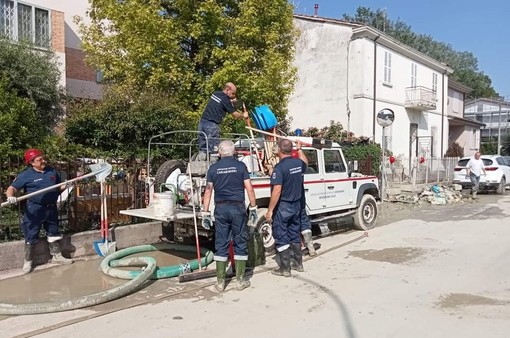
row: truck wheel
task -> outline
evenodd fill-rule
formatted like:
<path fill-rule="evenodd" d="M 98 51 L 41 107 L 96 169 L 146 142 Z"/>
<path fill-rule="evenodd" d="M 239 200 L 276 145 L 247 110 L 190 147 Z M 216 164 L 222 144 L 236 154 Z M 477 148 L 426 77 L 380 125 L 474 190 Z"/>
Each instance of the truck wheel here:
<path fill-rule="evenodd" d="M 369 194 L 362 195 L 363 196 L 354 216 L 353 215 L 354 223 L 354 228 L 361 230 L 369 230 L 374 228 L 377 220 L 378 212 L 377 204 L 375 198 Z"/>
<path fill-rule="evenodd" d="M 275 248 L 275 241 L 272 235 L 272 225 L 266 221 L 265 216 L 267 212 L 267 208 L 258 209 L 258 219 L 256 225 L 256 230 L 261 234 L 263 241 L 264 248 L 266 253 L 270 254 L 274 252 Z"/>
<path fill-rule="evenodd" d="M 505 177 L 502 177 L 499 185 L 498 186 L 497 190 L 497 194 L 505 194 L 506 185 L 506 181 Z"/>
<path fill-rule="evenodd" d="M 168 160 L 161 165 L 158 169 L 156 173 L 154 182 L 155 192 L 159 192 L 159 190 L 162 184 L 167 183 L 173 182 L 177 182 L 177 178 L 176 176 L 186 171 L 183 163 L 179 161 L 175 160 Z M 169 179 L 170 176 L 170 181 Z"/>

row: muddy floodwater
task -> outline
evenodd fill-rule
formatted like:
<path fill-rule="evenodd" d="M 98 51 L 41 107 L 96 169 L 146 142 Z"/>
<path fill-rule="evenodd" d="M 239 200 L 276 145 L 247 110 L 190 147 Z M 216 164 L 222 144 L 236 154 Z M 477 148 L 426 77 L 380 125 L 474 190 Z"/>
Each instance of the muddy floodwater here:
<path fill-rule="evenodd" d="M 11 278 L 0 281 L 0 303 L 10 303 L 14 304 L 27 303 L 32 303 L 68 300 L 77 297 L 93 294 L 124 284 L 127 280 L 122 280 L 105 275 L 100 269 L 100 265 L 102 260 L 98 258 L 82 261 L 78 261 L 71 265 L 49 267 L 45 269 L 37 268 L 32 273 L 25 275 Z M 136 254 L 127 257 L 144 256 L 152 257 L 156 259 L 158 266 L 167 266 L 180 264 L 198 257 L 193 253 L 170 250 L 163 250 Z M 138 268 L 125 268 L 128 269 L 140 269 Z"/>

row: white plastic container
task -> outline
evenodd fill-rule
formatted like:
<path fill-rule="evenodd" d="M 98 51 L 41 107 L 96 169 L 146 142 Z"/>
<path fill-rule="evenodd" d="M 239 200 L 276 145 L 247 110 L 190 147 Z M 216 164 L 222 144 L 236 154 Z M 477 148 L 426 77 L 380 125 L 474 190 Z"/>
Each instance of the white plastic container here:
<path fill-rule="evenodd" d="M 158 193 L 153 193 L 152 206 L 153 206 L 155 215 L 161 217 L 173 216 L 175 213 L 175 194 L 169 191 L 168 192 Z"/>

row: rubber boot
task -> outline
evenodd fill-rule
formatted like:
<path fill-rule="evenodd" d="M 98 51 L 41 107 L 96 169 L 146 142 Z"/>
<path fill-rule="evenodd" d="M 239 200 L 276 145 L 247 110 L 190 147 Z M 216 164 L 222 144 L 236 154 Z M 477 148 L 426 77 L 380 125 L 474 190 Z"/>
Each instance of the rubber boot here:
<path fill-rule="evenodd" d="M 33 245 L 26 243 L 25 244 L 25 249 L 24 247 L 25 252 L 24 263 L 22 268 L 22 272 L 25 274 L 27 274 L 31 272 L 32 271 L 32 267 L 33 259 L 32 260 Z"/>
<path fill-rule="evenodd" d="M 65 264 L 63 265 L 72 264 L 74 260 L 66 258 L 62 256 L 60 246 L 58 241 L 55 242 L 49 242 L 49 247 L 50 253 L 52 256 L 52 262 L 58 264 Z"/>
<path fill-rule="evenodd" d="M 279 267 L 271 271 L 274 275 L 287 277 L 291 277 L 290 256 L 290 250 L 289 248 L 277 253 L 277 257 L 276 260 L 279 266 Z"/>
<path fill-rule="evenodd" d="M 306 232 L 301 235 L 303 235 L 304 243 L 308 250 L 310 256 L 314 256 L 317 254 L 315 250 L 311 232 Z"/>
<path fill-rule="evenodd" d="M 251 285 L 249 281 L 245 279 L 245 273 L 246 265 L 247 261 L 243 260 L 235 260 L 236 276 L 237 283 L 236 288 L 237 291 L 241 291 L 247 288 Z"/>
<path fill-rule="evenodd" d="M 227 266 L 227 261 L 216 261 L 216 263 L 217 283 L 215 285 L 216 291 L 220 292 L 224 291 L 225 287 L 226 270 Z"/>
<path fill-rule="evenodd" d="M 472 193 L 472 197 L 473 199 L 477 199 L 477 191 L 473 191 Z"/>
<path fill-rule="evenodd" d="M 301 243 L 292 243 L 290 244 L 293 255 L 293 259 L 291 261 L 291 268 L 299 272 L 304 272 L 303 263 L 303 259 L 301 247 Z"/>

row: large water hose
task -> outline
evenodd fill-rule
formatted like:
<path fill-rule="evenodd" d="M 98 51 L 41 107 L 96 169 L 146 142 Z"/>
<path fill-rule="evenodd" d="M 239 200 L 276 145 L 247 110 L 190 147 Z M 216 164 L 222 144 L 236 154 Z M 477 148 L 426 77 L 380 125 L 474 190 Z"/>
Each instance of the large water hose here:
<path fill-rule="evenodd" d="M 153 275 L 157 267 L 155 258 L 150 257 L 137 257 L 128 259 L 133 266 L 146 266 L 135 278 L 120 286 L 101 292 L 64 301 L 47 302 L 30 304 L 25 303 L 21 304 L 14 304 L 0 303 L 0 315 L 19 315 L 38 314 L 58 312 L 83 308 L 92 306 L 110 301 L 128 295 L 136 290 Z M 100 266 L 103 268 L 103 263 L 109 259 L 108 255 Z"/>
<path fill-rule="evenodd" d="M 169 250 L 174 250 L 195 253 L 194 247 L 177 244 L 167 243 L 159 243 L 151 245 L 143 245 L 126 248 L 118 251 L 105 258 L 101 264 L 101 270 L 106 274 L 113 277 L 124 279 L 133 279 L 140 275 L 142 271 L 136 270 L 133 271 L 117 269 L 117 267 L 138 266 L 129 258 L 123 258 L 123 257 L 138 253 L 154 251 Z M 200 253 L 202 257 L 200 265 L 197 259 L 187 262 L 182 264 L 162 267 L 157 267 L 155 272 L 149 277 L 152 279 L 156 279 L 176 277 L 182 274 L 188 273 L 212 263 L 214 256 L 212 252 L 204 248 L 200 248 Z"/>

